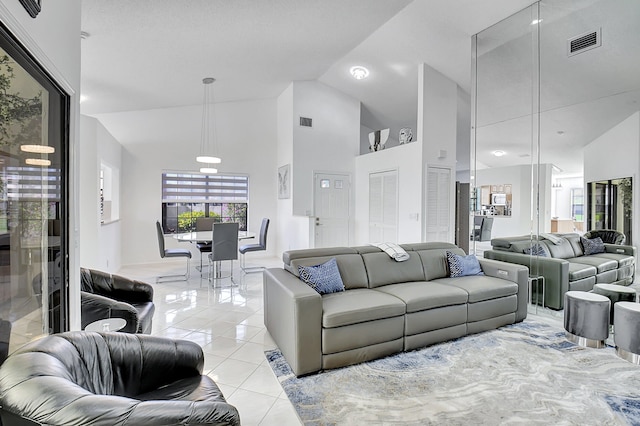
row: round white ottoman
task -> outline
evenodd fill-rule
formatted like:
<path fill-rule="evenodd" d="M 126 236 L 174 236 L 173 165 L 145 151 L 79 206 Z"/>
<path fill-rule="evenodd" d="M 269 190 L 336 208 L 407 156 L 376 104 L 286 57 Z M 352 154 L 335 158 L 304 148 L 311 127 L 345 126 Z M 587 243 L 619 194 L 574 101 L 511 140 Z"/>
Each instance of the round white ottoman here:
<path fill-rule="evenodd" d="M 575 291 L 567 291 L 564 297 L 564 327 L 566 331 L 566 336 L 568 340 L 581 346 L 595 348 L 601 348 L 605 346 L 605 341 L 608 337 L 609 333 L 609 323 L 611 300 L 605 296 L 589 292 Z"/>
<path fill-rule="evenodd" d="M 632 302 L 636 301 L 636 290 L 625 286 L 613 284 L 596 284 L 593 288 L 593 293 L 599 294 L 608 297 L 611 301 L 610 324 L 615 324 L 614 319 L 614 307 L 616 303 L 623 301 Z"/>
<path fill-rule="evenodd" d="M 632 302 L 619 302 L 614 305 L 615 328 L 614 339 L 616 347 L 616 352 L 619 357 L 636 364 L 640 364 L 640 304 Z"/>

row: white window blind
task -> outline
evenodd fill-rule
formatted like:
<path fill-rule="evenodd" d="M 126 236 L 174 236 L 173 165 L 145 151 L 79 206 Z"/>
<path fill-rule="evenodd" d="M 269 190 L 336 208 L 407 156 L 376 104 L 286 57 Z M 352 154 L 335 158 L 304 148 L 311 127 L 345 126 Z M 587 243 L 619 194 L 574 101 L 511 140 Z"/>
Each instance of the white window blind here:
<path fill-rule="evenodd" d="M 248 175 L 226 175 L 220 174 L 210 175 L 195 173 L 184 173 L 166 172 L 162 174 L 162 203 L 171 203 L 216 202 L 248 202 Z"/>

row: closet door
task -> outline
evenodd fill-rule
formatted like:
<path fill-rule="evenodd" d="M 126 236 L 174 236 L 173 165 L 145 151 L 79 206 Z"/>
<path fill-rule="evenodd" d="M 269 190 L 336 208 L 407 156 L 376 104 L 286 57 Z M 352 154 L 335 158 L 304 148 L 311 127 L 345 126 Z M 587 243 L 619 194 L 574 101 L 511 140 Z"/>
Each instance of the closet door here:
<path fill-rule="evenodd" d="M 447 168 L 432 167 L 428 167 L 427 172 L 426 193 L 426 241 L 453 242 L 452 229 L 452 221 L 453 215 L 451 211 L 452 192 L 451 187 L 451 169 Z"/>
<path fill-rule="evenodd" d="M 381 172 L 371 173 L 369 177 L 369 242 L 397 242 L 398 193 L 398 170 L 390 170 Z"/>

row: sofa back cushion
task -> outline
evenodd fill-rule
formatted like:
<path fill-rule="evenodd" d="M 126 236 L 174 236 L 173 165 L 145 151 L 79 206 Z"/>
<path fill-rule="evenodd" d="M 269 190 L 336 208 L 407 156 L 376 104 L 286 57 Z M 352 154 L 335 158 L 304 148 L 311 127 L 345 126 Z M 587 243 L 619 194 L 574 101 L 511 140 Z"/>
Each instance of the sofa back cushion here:
<path fill-rule="evenodd" d="M 361 255 L 365 265 L 369 283 L 369 288 L 373 288 L 389 284 L 418 281 L 424 281 L 424 274 L 421 261 L 419 255 L 415 252 L 407 252 L 411 256 L 406 261 L 398 262 L 393 259 L 386 253 L 376 248 L 377 252 L 362 253 Z"/>
<path fill-rule="evenodd" d="M 448 244 L 448 247 L 438 248 L 434 248 L 418 251 L 425 273 L 425 280 L 431 280 L 449 277 L 449 270 L 446 252 L 448 251 L 463 256 L 466 254 L 463 250 L 452 244 Z"/>
<path fill-rule="evenodd" d="M 574 250 L 574 246 L 567 237 L 562 237 L 558 245 L 552 242 L 547 242 L 547 247 L 552 257 L 562 259 L 572 258 L 578 256 L 582 254 L 582 250 L 580 248 L 580 252 L 578 255 Z M 579 245 L 579 239 L 578 242 Z"/>
<path fill-rule="evenodd" d="M 362 257 L 354 249 L 345 247 L 336 247 L 332 248 L 312 249 L 295 250 L 289 251 L 283 253 L 284 268 L 299 278 L 298 265 L 305 266 L 312 266 L 322 264 L 334 257 L 336 260 L 345 289 L 363 288 L 367 288 L 368 284 L 367 272 L 364 265 Z"/>

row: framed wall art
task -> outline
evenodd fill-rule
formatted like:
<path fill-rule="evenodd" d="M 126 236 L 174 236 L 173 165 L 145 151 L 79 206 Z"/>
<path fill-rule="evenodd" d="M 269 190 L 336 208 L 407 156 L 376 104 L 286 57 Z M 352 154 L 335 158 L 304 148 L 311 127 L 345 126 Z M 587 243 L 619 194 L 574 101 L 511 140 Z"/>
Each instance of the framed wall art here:
<path fill-rule="evenodd" d="M 278 168 L 278 199 L 286 199 L 290 198 L 290 164 L 286 164 Z"/>

